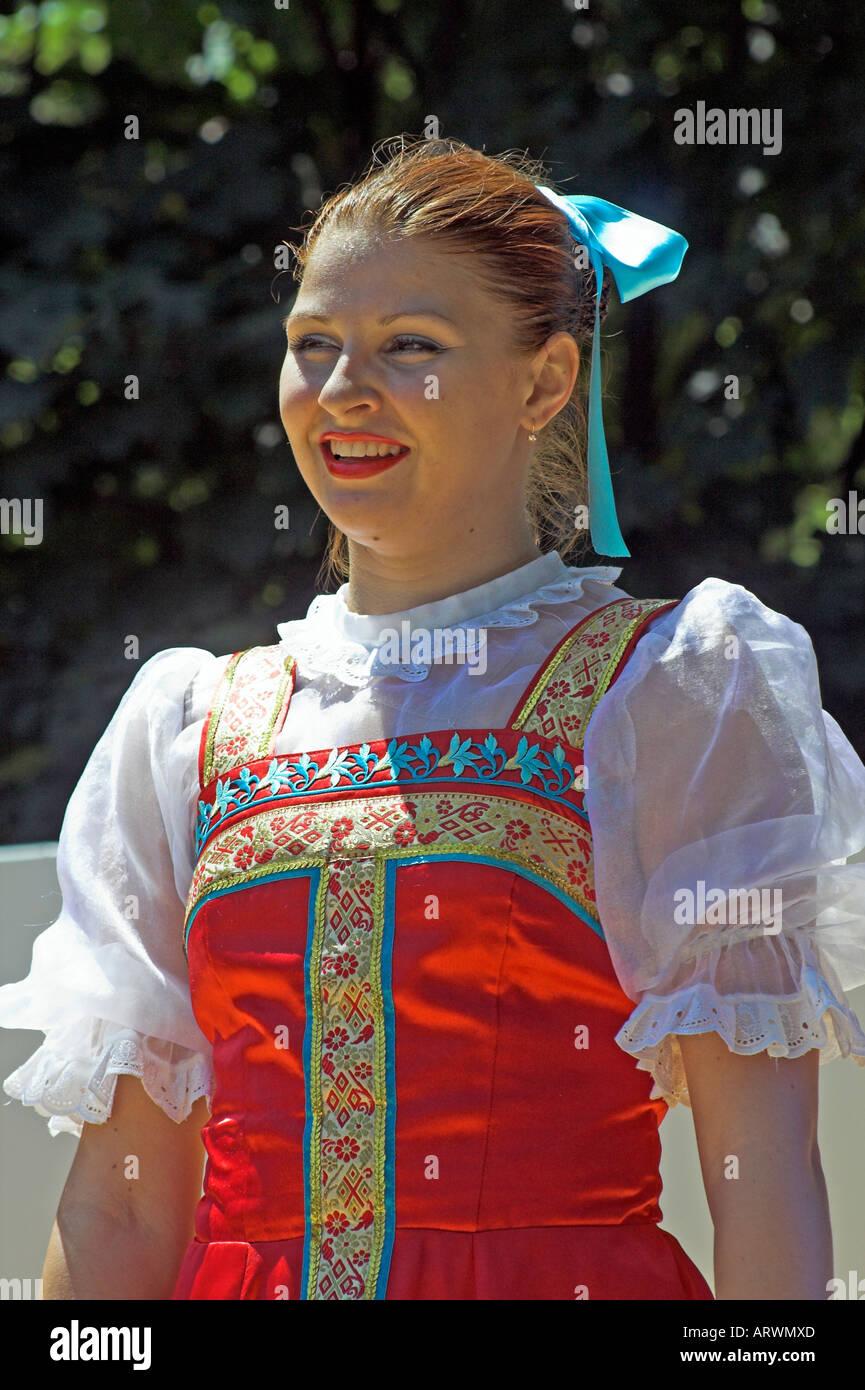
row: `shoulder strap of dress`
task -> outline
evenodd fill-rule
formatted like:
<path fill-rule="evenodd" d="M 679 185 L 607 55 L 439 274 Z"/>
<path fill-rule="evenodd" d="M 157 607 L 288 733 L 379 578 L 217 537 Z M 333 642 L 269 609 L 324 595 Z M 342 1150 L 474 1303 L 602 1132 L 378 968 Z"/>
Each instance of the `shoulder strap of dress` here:
<path fill-rule="evenodd" d="M 637 641 L 652 621 L 678 604 L 680 600 L 638 599 L 627 597 L 614 600 L 594 611 L 567 633 L 545 662 L 518 703 L 511 726 L 562 742 L 576 748 L 582 748 L 585 730 L 596 705 L 624 667 Z"/>
<path fill-rule="evenodd" d="M 295 661 L 280 643 L 269 646 L 257 646 L 234 653 L 225 667 L 203 726 L 199 750 L 199 780 L 202 790 L 214 779 L 238 767 L 270 755 L 284 722 L 294 685 Z"/>

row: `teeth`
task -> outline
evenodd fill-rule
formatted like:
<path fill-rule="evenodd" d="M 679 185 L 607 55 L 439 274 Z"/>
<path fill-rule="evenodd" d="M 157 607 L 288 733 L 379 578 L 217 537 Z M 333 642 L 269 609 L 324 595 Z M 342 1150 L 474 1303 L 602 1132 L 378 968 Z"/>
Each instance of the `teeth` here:
<path fill-rule="evenodd" d="M 361 441 L 347 441 L 331 439 L 327 441 L 333 455 L 338 458 L 355 458 L 392 456 L 402 452 L 402 446 L 381 444 Z"/>

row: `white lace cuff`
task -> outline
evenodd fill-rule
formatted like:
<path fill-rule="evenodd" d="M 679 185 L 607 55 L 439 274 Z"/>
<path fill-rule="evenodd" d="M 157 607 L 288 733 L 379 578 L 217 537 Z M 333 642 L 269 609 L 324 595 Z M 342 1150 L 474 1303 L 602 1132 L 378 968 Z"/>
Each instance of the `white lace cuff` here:
<path fill-rule="evenodd" d="M 212 1098 L 212 1059 L 179 1044 L 157 1039 L 103 1020 L 78 1020 L 51 1030 L 40 1047 L 2 1083 L 5 1093 L 47 1117 L 49 1133 L 68 1132 L 80 1137 L 83 1123 L 104 1123 L 111 1113 L 117 1074 L 137 1075 L 151 1099 L 172 1119 L 179 1123 L 188 1116 L 193 1104 L 201 1096 Z"/>
<path fill-rule="evenodd" d="M 637 1069 L 647 1071 L 654 1077 L 651 1099 L 662 1098 L 670 1105 L 691 1104 L 678 1035 L 717 1032 L 732 1052 L 748 1056 L 765 1050 L 772 1057 L 797 1057 L 815 1047 L 820 1049 L 820 1064 L 841 1056 L 853 1056 L 860 1066 L 865 1065 L 865 1035 L 853 1011 L 838 999 L 818 971 L 805 970 L 798 993 L 782 997 L 756 994 L 722 996 L 708 983 L 697 983 L 664 997 L 647 993 L 614 1039 L 622 1049 L 639 1059 Z"/>

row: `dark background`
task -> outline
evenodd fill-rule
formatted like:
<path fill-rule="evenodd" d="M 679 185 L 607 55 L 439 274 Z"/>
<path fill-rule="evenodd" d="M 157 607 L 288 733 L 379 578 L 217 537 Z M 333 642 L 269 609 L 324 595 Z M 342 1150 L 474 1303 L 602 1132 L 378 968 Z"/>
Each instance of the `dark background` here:
<path fill-rule="evenodd" d="M 42 544 L 0 535 L 0 727 L 0 842 L 55 839 L 71 788 L 140 662 L 165 646 L 190 645 L 221 652 L 275 639 L 274 623 L 304 614 L 314 591 L 326 526 L 297 476 L 278 416 L 277 385 L 294 280 L 274 273 L 274 248 L 298 232 L 322 197 L 363 171 L 375 142 L 439 118 L 440 132 L 496 153 L 516 146 L 544 159 L 569 191 L 597 194 L 679 229 L 692 244 L 677 282 L 610 314 L 604 329 L 607 431 L 620 519 L 631 553 L 620 583 L 637 596 L 679 597 L 709 574 L 742 584 L 808 629 L 818 654 L 824 703 L 865 756 L 865 535 L 827 535 L 826 500 L 865 486 L 865 47 L 860 5 L 845 3 L 639 3 L 592 0 L 586 9 L 554 0 L 292 0 L 288 11 L 269 3 L 77 2 L 4 7 L 0 28 L 0 156 L 3 256 L 0 291 L 0 495 L 44 499 Z M 781 108 L 784 147 L 775 157 L 749 146 L 676 144 L 674 112 L 700 100 L 715 107 Z M 725 402 L 722 379 L 738 375 L 742 399 Z M 275 504 L 290 506 L 291 529 L 274 530 Z M 124 399 L 126 375 L 139 376 L 140 400 Z M 139 638 L 139 662 L 123 657 L 128 634 Z M 139 139 L 124 138 L 127 116 L 138 116 Z"/>

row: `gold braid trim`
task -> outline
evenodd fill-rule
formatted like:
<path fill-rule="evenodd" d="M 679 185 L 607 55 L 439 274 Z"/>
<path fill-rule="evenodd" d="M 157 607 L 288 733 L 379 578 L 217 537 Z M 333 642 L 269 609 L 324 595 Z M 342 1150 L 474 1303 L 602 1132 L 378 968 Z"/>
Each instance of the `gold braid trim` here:
<path fill-rule="evenodd" d="M 374 1300 L 380 1271 L 385 1232 L 387 1194 L 385 1177 L 386 1159 L 387 1092 L 387 1032 L 384 1010 L 381 964 L 385 919 L 385 886 L 386 860 L 377 856 L 374 866 L 373 925 L 371 947 L 372 1012 L 375 1024 L 373 1069 L 375 1102 L 373 1143 L 374 1165 L 374 1226 L 372 1246 L 364 1294 L 365 1300 Z"/>
<path fill-rule="evenodd" d="M 609 661 L 603 674 L 598 681 L 595 691 L 587 702 L 586 711 L 579 730 L 580 747 L 582 747 L 585 731 L 594 710 L 615 676 L 624 653 L 635 632 L 651 614 L 657 610 L 670 604 L 670 600 L 646 600 L 643 612 L 626 626 L 610 655 Z"/>
<path fill-rule="evenodd" d="M 272 737 L 276 723 L 281 711 L 286 691 L 289 685 L 295 665 L 295 659 L 290 654 L 285 657 L 284 669 L 277 686 L 272 713 L 260 742 L 257 757 L 262 758 L 268 755 L 270 751 Z"/>
<path fill-rule="evenodd" d="M 427 845 L 410 845 L 403 847 L 391 847 L 385 852 L 379 851 L 375 856 L 383 861 L 393 859 L 453 857 L 481 857 L 522 866 L 538 878 L 549 882 L 574 901 L 597 923 L 597 906 L 588 900 L 576 885 L 546 863 L 529 859 L 527 855 L 493 844 L 472 846 L 459 841 Z M 271 860 L 268 864 L 210 881 L 190 904 L 187 919 L 212 895 L 227 888 L 286 870 L 310 868 L 319 868 L 326 872 L 331 860 L 323 856 L 306 856 L 288 859 L 279 867 L 281 861 Z M 345 859 L 371 857 L 368 848 L 356 856 L 344 847 L 338 856 Z"/>
<path fill-rule="evenodd" d="M 587 634 L 609 622 L 611 608 L 613 621 L 609 629 L 614 637 L 614 643 L 604 654 L 604 670 L 597 680 L 590 697 L 578 700 L 581 709 L 579 730 L 567 740 L 571 747 L 582 748 L 582 739 L 590 717 L 615 675 L 623 654 L 636 631 L 646 618 L 658 610 L 669 606 L 677 600 L 646 600 L 624 599 L 617 600 L 596 610 L 567 638 L 556 652 L 528 695 L 511 727 L 518 730 L 524 727 L 554 675 L 559 671 L 565 661 L 577 654 Z M 623 614 L 636 604 L 640 610 L 635 618 L 624 619 Z M 573 693 L 567 697 L 567 710 L 572 711 L 578 697 Z"/>
<path fill-rule="evenodd" d="M 202 789 L 212 781 L 214 751 L 217 729 L 237 668 L 245 652 L 241 651 L 233 655 L 227 664 L 211 707 L 205 750 L 202 785 Z"/>
<path fill-rule="evenodd" d="M 310 1255 L 306 1298 L 313 1301 L 316 1297 L 323 1232 L 321 1154 L 323 1111 L 321 1065 L 322 1040 L 321 961 L 325 930 L 328 887 L 327 864 L 325 860 L 319 860 L 322 869 L 315 907 L 313 935 L 309 953 L 309 964 L 305 971 L 311 1002 L 308 1093 L 312 1122 L 308 1148 L 310 1181 L 310 1226 L 309 1247 Z"/>

